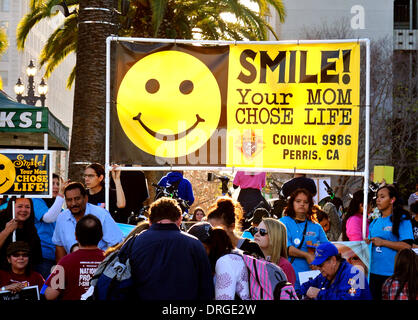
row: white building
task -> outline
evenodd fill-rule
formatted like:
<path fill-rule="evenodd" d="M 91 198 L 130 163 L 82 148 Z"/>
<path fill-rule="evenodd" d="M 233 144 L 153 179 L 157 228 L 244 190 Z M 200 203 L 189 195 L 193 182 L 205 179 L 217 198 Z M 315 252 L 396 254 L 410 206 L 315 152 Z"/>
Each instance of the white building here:
<path fill-rule="evenodd" d="M 0 59 L 0 73 L 3 83 L 3 90 L 11 97 L 15 98 L 14 87 L 19 77 L 26 87 L 28 83 L 26 69 L 32 58 L 39 69 L 38 59 L 43 47 L 52 31 L 56 29 L 65 18 L 60 12 L 51 21 L 43 21 L 36 25 L 29 34 L 25 43 L 25 47 L 24 51 L 18 51 L 17 46 L 16 37 L 17 27 L 20 21 L 29 11 L 29 0 L 0 0 L 0 25 L 6 29 L 9 45 L 7 51 Z M 45 104 L 49 109 L 63 124 L 71 129 L 72 121 L 74 87 L 70 90 L 66 88 L 67 79 L 75 65 L 75 55 L 73 54 L 65 59 L 55 70 L 49 78 L 45 79 L 48 85 L 48 91 Z M 57 152 L 55 171 L 65 175 L 66 169 L 68 152 Z M 44 69 L 40 69 L 35 76 L 35 88 L 40 82 L 44 73 Z M 24 95 L 28 92 L 25 90 Z M 40 105 L 39 100 L 37 105 Z"/>

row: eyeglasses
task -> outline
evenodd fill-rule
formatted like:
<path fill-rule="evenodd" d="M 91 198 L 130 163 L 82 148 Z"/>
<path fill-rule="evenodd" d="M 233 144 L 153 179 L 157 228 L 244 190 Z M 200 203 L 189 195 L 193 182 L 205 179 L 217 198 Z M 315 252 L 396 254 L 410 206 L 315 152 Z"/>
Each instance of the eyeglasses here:
<path fill-rule="evenodd" d="M 23 257 L 26 258 L 30 256 L 26 253 L 22 253 L 18 254 L 20 253 L 14 253 L 16 254 L 12 254 L 12 257 L 16 258 L 21 257 Z"/>
<path fill-rule="evenodd" d="M 255 228 L 253 228 L 254 232 L 254 236 L 258 231 L 262 237 L 263 236 L 264 236 L 268 234 L 268 231 L 266 229 L 262 228 L 253 227 Z"/>
<path fill-rule="evenodd" d="M 82 176 L 84 177 L 82 178 L 93 178 L 98 175 L 94 174 L 86 174 Z"/>

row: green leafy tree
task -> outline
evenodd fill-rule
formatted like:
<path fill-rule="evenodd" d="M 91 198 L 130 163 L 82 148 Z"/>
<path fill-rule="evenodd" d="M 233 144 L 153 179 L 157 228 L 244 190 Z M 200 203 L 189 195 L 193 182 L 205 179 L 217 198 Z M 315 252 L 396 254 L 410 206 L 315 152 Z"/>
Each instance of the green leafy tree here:
<path fill-rule="evenodd" d="M 0 55 L 4 54 L 8 47 L 8 41 L 6 32 L 4 28 L 0 28 Z M 3 87 L 2 79 L 0 77 L 0 89 L 4 88 Z"/>
<path fill-rule="evenodd" d="M 40 65 L 45 66 L 46 72 L 45 77 L 49 76 L 64 58 L 72 52 L 76 53 L 76 65 L 68 79 L 67 86 L 71 86 L 75 79 L 73 122 L 71 141 L 69 176 L 73 179 L 80 180 L 84 166 L 78 165 L 87 162 L 104 162 L 105 120 L 105 63 L 106 59 L 105 38 L 113 33 L 123 36 L 162 38 L 191 39 L 196 36 L 201 39 L 250 40 L 266 40 L 269 31 L 277 38 L 272 27 L 265 21 L 270 12 L 270 7 L 277 12 L 280 20 L 284 21 L 285 11 L 281 0 L 254 0 L 260 9 L 256 12 L 250 9 L 237 0 L 135 0 L 131 1 L 126 16 L 119 15 L 114 9 L 120 6 L 120 0 L 68 0 L 66 3 L 71 14 L 66 17 L 64 23 L 53 32 L 45 44 L 40 56 Z M 19 49 L 23 50 L 27 36 L 33 27 L 39 22 L 59 14 L 57 7 L 63 0 L 30 0 L 30 12 L 20 21 L 17 32 L 17 44 Z M 220 18 L 221 13 L 229 13 L 236 17 L 236 22 L 228 22 Z M 86 10 L 86 8 L 103 8 L 103 10 Z M 100 23 L 91 23 L 91 21 L 103 21 Z"/>

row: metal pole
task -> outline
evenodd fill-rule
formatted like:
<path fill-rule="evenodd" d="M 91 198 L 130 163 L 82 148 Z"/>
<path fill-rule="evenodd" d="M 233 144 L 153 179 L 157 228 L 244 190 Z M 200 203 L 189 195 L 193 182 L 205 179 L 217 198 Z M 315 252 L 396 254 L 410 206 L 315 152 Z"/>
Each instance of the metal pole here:
<path fill-rule="evenodd" d="M 362 229 L 363 239 L 367 238 L 366 237 L 367 229 L 367 214 L 368 194 L 369 182 L 368 184 L 369 174 L 369 146 L 370 114 L 370 40 L 367 39 L 366 44 L 366 92 L 365 129 L 365 160 L 364 179 L 363 194 L 364 192 L 363 205 L 363 214 Z"/>
<path fill-rule="evenodd" d="M 107 37 L 106 40 L 106 120 L 105 143 L 105 201 L 105 206 L 106 210 L 109 210 L 109 189 L 110 185 L 109 170 L 110 162 L 109 164 L 110 158 L 110 65 L 111 61 L 110 57 L 111 51 L 111 37 Z"/>
<path fill-rule="evenodd" d="M 12 203 L 12 218 L 14 221 L 15 217 L 15 201 L 13 198 Z M 12 236 L 12 242 L 16 242 L 16 230 L 14 230 Z"/>

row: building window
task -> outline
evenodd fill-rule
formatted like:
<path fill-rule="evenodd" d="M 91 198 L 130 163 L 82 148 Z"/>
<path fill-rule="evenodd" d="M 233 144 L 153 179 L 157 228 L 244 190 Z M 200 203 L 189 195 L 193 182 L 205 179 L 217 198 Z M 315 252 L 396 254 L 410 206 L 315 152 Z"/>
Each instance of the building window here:
<path fill-rule="evenodd" d="M 7 12 L 11 11 L 10 10 L 10 0 L 0 0 L 0 11 Z"/>
<path fill-rule="evenodd" d="M 0 76 L 2 81 L 3 87 L 4 88 L 8 86 L 8 71 L 0 71 Z"/>
<path fill-rule="evenodd" d="M 394 29 L 414 29 L 417 24 L 417 14 L 416 1 L 404 0 L 395 0 L 394 5 Z"/>

